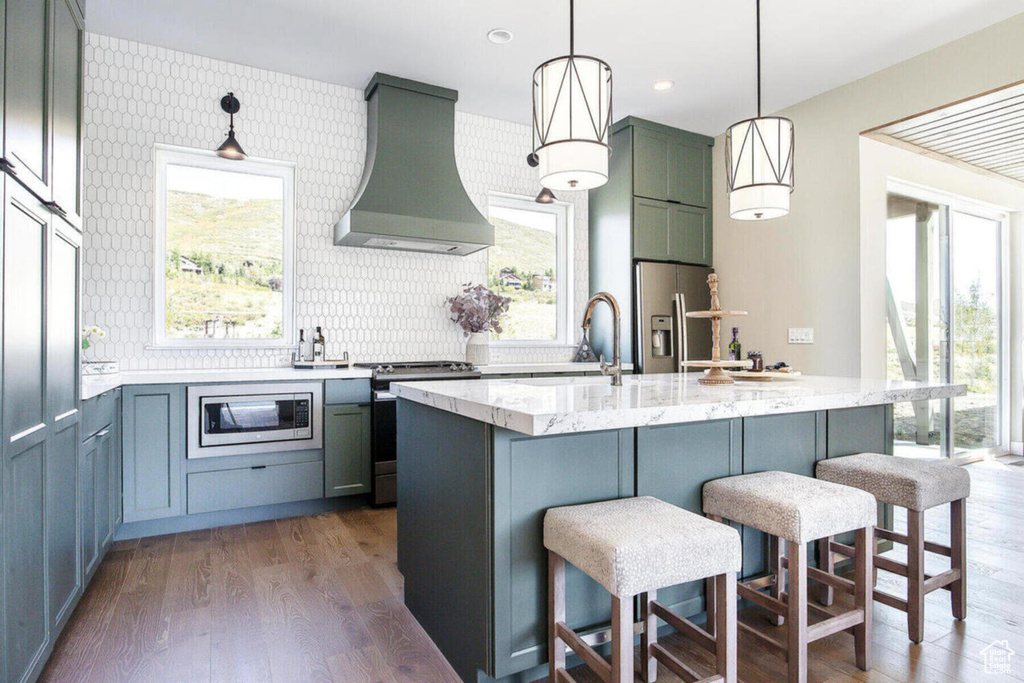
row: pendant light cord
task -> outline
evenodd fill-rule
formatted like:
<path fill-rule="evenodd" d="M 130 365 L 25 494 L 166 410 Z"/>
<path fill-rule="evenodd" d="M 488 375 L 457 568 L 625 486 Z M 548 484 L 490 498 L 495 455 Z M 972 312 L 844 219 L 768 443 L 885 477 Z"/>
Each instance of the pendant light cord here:
<path fill-rule="evenodd" d="M 570 50 L 569 52 L 570 56 L 574 56 L 574 0 L 570 0 Z"/>
<path fill-rule="evenodd" d="M 756 0 L 756 46 L 757 58 L 756 62 L 757 68 L 757 117 L 761 119 L 761 34 L 760 11 L 760 0 Z"/>

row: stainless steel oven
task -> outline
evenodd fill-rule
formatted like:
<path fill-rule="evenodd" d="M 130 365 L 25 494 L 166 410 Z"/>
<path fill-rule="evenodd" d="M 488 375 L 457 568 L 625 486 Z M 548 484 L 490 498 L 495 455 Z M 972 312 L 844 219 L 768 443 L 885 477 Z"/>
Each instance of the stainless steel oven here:
<path fill-rule="evenodd" d="M 322 448 L 323 389 L 321 383 L 281 383 L 268 384 L 204 385 L 187 387 L 188 459 Z"/>

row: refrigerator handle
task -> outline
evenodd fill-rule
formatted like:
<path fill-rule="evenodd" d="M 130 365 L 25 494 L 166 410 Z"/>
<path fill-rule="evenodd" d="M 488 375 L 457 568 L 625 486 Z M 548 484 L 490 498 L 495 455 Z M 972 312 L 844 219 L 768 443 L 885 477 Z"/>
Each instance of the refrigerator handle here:
<path fill-rule="evenodd" d="M 684 294 L 680 292 L 676 292 L 674 299 L 674 304 L 676 316 L 677 362 L 677 371 L 681 373 L 687 371 L 682 363 L 688 359 L 688 349 L 685 316 L 686 311 Z"/>

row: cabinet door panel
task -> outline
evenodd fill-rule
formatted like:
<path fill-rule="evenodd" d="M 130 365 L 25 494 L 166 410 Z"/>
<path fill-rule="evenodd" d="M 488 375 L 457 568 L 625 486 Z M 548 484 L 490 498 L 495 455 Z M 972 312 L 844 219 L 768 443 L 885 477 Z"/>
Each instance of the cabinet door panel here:
<path fill-rule="evenodd" d="M 123 416 L 124 500 L 124 522 L 132 522 L 183 515 L 181 484 L 181 468 L 184 455 L 184 420 L 183 387 L 179 385 L 127 387 L 122 393 L 124 404 Z"/>
<path fill-rule="evenodd" d="M 47 638 L 44 551 L 46 545 L 43 520 L 45 504 L 44 481 L 45 443 L 36 439 L 34 444 L 14 455 L 9 446 L 4 467 L 4 512 L 3 539 L 7 561 L 4 566 L 6 603 L 5 608 L 5 647 L 7 654 L 7 681 L 21 681 L 40 652 L 46 645 Z"/>
<path fill-rule="evenodd" d="M 634 180 L 633 195 L 658 200 L 670 200 L 669 185 L 669 174 L 670 136 L 642 128 L 633 127 L 634 145 L 633 170 Z"/>
<path fill-rule="evenodd" d="M 85 576 L 90 576 L 95 566 L 97 558 L 97 546 L 95 530 L 95 517 L 96 513 L 94 480 L 95 476 L 95 463 L 97 455 L 98 439 L 90 436 L 81 446 L 79 461 L 79 489 L 81 516 L 80 542 L 83 572 Z"/>
<path fill-rule="evenodd" d="M 77 531 L 77 508 L 79 424 L 73 423 L 57 433 L 50 440 L 46 461 L 46 489 L 47 538 L 49 593 L 49 615 L 51 628 L 55 628 L 64 616 L 80 585 L 80 576 L 77 562 L 78 556 Z"/>
<path fill-rule="evenodd" d="M 633 213 L 633 257 L 639 259 L 668 260 L 670 256 L 669 235 L 673 209 L 672 204 L 639 198 L 634 200 Z"/>
<path fill-rule="evenodd" d="M 110 489 L 110 475 L 112 448 L 111 427 L 107 426 L 97 436 L 97 444 L 95 457 L 93 477 L 94 499 L 94 521 L 93 526 L 97 549 L 97 554 L 101 557 L 112 541 Z"/>
<path fill-rule="evenodd" d="M 42 205 L 11 180 L 5 183 L 8 194 L 5 210 L 3 289 L 4 304 L 3 369 L 4 433 L 10 438 L 45 424 L 44 387 L 44 329 L 45 263 L 46 237 L 49 229 L 48 218 L 44 217 Z"/>
<path fill-rule="evenodd" d="M 699 207 L 708 207 L 710 203 L 710 165 L 711 159 L 710 148 L 705 144 L 695 143 L 680 139 L 674 139 L 671 143 L 669 157 L 669 200 Z"/>
<path fill-rule="evenodd" d="M 115 536 L 121 524 L 123 518 L 122 483 L 123 460 L 122 455 L 121 402 L 120 394 L 121 390 L 116 389 L 115 394 L 115 406 L 113 417 L 111 439 L 111 461 L 109 487 L 111 528 L 111 537 Z"/>
<path fill-rule="evenodd" d="M 711 266 L 711 261 L 708 234 L 708 226 L 710 219 L 708 211 L 704 209 L 681 206 L 677 206 L 672 208 L 671 219 L 671 225 L 669 233 L 670 259 L 684 263 Z"/>
<path fill-rule="evenodd" d="M 4 156 L 12 163 L 19 179 L 44 198 L 49 199 L 50 117 L 49 90 L 50 84 L 48 64 L 49 26 L 46 0 L 20 0 L 6 3 L 5 86 L 5 103 Z"/>
<path fill-rule="evenodd" d="M 78 302 L 79 248 L 77 234 L 69 234 L 61 230 L 55 230 L 53 235 L 51 261 L 49 271 L 49 290 L 47 294 L 47 398 L 50 414 L 53 418 L 66 417 L 77 410 L 79 353 L 79 309 Z"/>
<path fill-rule="evenodd" d="M 81 84 L 83 33 L 73 0 L 51 0 L 54 5 L 53 105 L 53 166 L 52 170 L 53 200 L 66 214 L 67 220 L 77 228 L 81 229 Z"/>
<path fill-rule="evenodd" d="M 371 423 L 369 405 L 346 405 L 342 406 L 327 406 L 325 410 L 325 497 L 333 497 L 369 493 L 372 481 L 372 469 L 370 445 Z"/>

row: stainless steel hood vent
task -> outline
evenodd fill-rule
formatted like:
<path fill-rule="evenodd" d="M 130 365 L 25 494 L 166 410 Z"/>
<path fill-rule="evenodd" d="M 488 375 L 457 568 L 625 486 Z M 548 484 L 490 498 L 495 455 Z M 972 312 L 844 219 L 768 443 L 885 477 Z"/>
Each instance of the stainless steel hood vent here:
<path fill-rule="evenodd" d="M 460 255 L 466 255 L 494 245 L 494 229 L 471 201 L 463 186 L 457 170 L 454 151 L 454 105 L 458 98 L 457 91 L 377 73 L 365 90 L 368 112 L 368 137 L 364 173 L 352 207 L 336 225 L 334 242 L 338 245 Z"/>

